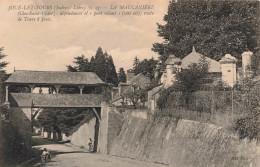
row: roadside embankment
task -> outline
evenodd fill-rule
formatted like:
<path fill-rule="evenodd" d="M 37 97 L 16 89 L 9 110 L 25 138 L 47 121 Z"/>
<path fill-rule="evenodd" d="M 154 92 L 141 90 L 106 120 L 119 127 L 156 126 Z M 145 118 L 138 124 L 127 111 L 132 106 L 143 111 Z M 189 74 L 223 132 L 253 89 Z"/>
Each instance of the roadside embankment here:
<path fill-rule="evenodd" d="M 88 148 L 88 142 L 89 138 L 94 139 L 95 130 L 96 118 L 91 119 L 89 122 L 88 122 L 82 125 L 81 126 L 79 129 L 70 136 L 71 142 L 71 143 L 75 145 L 85 147 L 83 148 Z"/>
<path fill-rule="evenodd" d="M 239 136 L 235 133 L 226 129 L 210 124 L 186 120 L 177 120 L 174 118 L 165 117 L 155 118 L 151 120 L 136 114 L 129 113 L 125 116 L 120 134 L 115 139 L 111 148 L 110 153 L 112 155 L 132 158 L 152 162 L 167 164 L 174 167 L 181 166 L 190 166 L 195 167 L 208 166 L 212 166 L 216 167 L 221 166 L 236 167 L 257 166 L 256 162 L 257 152 L 257 145 L 255 141 L 248 141 L 247 139 L 239 140 Z"/>

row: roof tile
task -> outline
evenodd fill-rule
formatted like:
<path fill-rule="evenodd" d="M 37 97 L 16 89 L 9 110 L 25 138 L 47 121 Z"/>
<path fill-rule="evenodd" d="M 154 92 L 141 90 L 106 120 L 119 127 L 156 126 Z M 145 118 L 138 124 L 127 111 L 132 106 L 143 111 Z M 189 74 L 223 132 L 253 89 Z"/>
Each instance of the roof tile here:
<path fill-rule="evenodd" d="M 8 79 L 8 80 L 4 82 L 8 83 L 12 83 L 29 84 L 68 84 L 73 85 L 79 84 L 86 85 L 105 84 L 94 72 L 72 72 L 52 71 L 15 71 Z"/>

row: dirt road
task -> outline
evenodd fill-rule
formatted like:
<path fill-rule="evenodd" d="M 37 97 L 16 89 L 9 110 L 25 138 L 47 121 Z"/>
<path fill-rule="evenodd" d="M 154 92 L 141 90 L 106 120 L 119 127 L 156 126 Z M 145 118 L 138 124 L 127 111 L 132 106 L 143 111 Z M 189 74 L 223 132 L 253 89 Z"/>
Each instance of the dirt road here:
<path fill-rule="evenodd" d="M 35 147 L 35 148 L 40 149 L 46 148 L 52 152 L 56 152 L 58 154 L 53 157 L 51 162 L 42 164 L 43 163 L 38 163 L 33 166 L 36 167 L 168 167 L 165 165 L 152 163 L 135 160 L 127 158 L 118 157 L 106 155 L 101 154 L 89 153 L 85 150 L 74 146 L 69 144 L 55 144 L 51 145 L 43 145 Z"/>

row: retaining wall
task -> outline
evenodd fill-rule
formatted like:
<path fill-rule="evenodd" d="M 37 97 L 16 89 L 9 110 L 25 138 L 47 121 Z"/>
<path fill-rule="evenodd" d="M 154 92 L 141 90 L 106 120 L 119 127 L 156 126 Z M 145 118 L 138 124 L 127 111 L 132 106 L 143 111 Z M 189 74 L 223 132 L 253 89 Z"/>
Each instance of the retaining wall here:
<path fill-rule="evenodd" d="M 101 112 L 101 121 L 99 129 L 99 138 L 97 151 L 100 153 L 107 154 L 109 154 L 113 143 L 115 139 L 119 134 L 121 130 L 124 117 L 124 114 L 119 112 L 117 109 L 112 107 L 106 106 L 106 104 L 102 103 Z"/>
<path fill-rule="evenodd" d="M 257 151 L 256 142 L 245 140 L 239 141 L 238 135 L 220 127 L 210 124 L 202 123 L 186 120 L 175 120 L 177 119 L 163 117 L 152 120 L 137 117 L 133 114 L 126 114 L 120 134 L 115 139 L 110 152 L 111 155 L 127 157 L 152 162 L 156 162 L 165 164 L 169 164 L 173 167 L 203 167 L 201 166 L 228 167 L 256 166 L 260 165 L 256 163 Z"/>
<path fill-rule="evenodd" d="M 83 147 L 88 148 L 88 141 L 90 137 L 94 143 L 94 138 L 95 130 L 96 118 L 94 118 L 92 119 L 87 123 L 83 124 L 80 128 L 69 137 L 71 139 L 71 143 L 78 146 L 85 146 Z"/>

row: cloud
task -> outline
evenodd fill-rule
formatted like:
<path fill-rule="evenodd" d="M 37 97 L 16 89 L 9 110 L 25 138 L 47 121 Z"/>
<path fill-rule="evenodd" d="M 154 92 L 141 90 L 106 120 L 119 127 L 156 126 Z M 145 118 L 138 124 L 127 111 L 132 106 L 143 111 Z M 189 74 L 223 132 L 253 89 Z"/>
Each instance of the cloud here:
<path fill-rule="evenodd" d="M 114 62 L 115 66 L 116 64 L 116 69 L 119 70 L 119 68 L 123 67 L 126 70 L 131 69 L 133 66 L 133 62 L 135 57 L 137 56 L 139 60 L 141 60 L 148 59 L 153 57 L 156 59 L 157 59 L 159 55 L 151 51 L 151 48 L 142 48 L 129 51 L 123 51 L 119 48 L 115 49 L 114 49 L 107 53 L 112 55 Z"/>
<path fill-rule="evenodd" d="M 53 17 L 51 22 L 40 23 L 30 22 L 18 22 L 16 12 L 8 12 L 9 5 L 21 4 L 23 5 L 36 4 L 40 5 L 49 4 L 65 4 L 72 3 L 71 1 L 57 0 L 12 0 L 14 1 L 4 0 L 0 2 L 0 37 L 0 46 L 5 48 L 4 53 L 9 56 L 5 60 L 10 62 L 7 71 L 12 72 L 14 65 L 16 69 L 33 70 L 67 70 L 65 65 L 73 63 L 73 57 L 79 56 L 83 54 L 90 57 L 95 54 L 96 50 L 100 46 L 110 54 L 112 55 L 117 68 L 122 67 L 126 69 L 131 68 L 133 60 L 136 55 L 141 59 L 154 57 L 158 56 L 151 49 L 153 43 L 161 40 L 157 35 L 157 22 L 162 22 L 163 16 L 167 11 L 168 0 L 163 1 L 151 0 L 134 1 L 118 0 L 101 0 L 97 1 L 91 0 L 74 0 L 73 4 L 93 6 L 98 5 L 123 4 L 155 4 L 155 16 L 142 16 L 138 17 L 132 16 L 97 16 L 93 17 L 87 16 L 63 16 Z"/>

